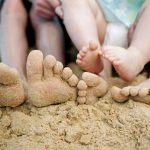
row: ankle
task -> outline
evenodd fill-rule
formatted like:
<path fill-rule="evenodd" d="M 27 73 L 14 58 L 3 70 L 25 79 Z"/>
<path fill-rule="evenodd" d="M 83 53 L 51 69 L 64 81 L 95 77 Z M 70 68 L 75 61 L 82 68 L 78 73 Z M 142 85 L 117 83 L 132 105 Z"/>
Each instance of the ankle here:
<path fill-rule="evenodd" d="M 150 61 L 150 57 L 149 50 L 144 50 L 144 49 L 143 47 L 141 51 L 141 48 L 138 48 L 134 46 L 130 46 L 128 49 L 131 53 L 132 51 L 132 55 L 134 53 L 133 57 L 134 55 L 136 59 L 136 55 L 138 59 L 139 57 L 139 62 L 141 59 L 141 63 L 145 64 L 144 65 Z"/>

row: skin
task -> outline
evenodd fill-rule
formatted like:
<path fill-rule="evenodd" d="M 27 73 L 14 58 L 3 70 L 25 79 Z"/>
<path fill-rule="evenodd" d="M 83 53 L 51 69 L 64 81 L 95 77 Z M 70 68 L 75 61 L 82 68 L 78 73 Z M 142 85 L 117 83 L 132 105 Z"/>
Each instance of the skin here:
<path fill-rule="evenodd" d="M 102 12 L 95 1 L 91 0 L 81 0 L 83 1 L 78 0 L 74 1 L 75 0 L 64 0 L 62 4 L 63 14 L 64 23 L 69 34 L 73 42 L 79 51 L 81 51 L 77 57 L 77 62 L 84 70 L 89 71 L 95 73 L 99 73 L 103 68 L 103 63 L 101 57 L 101 44 L 103 43 L 105 35 L 107 24 L 104 17 Z M 94 48 L 91 46 L 90 42 L 94 42 Z M 86 51 L 86 55 L 84 55 L 85 50 Z M 85 21 L 80 21 L 83 20 Z M 76 34 L 79 33 L 81 34 Z"/>
<path fill-rule="evenodd" d="M 139 74 L 146 64 L 149 62 L 150 58 L 149 47 L 150 49 L 150 35 L 148 34 L 150 29 L 149 28 L 150 23 L 149 19 L 150 7 L 150 2 L 148 1 L 147 1 L 144 6 L 140 15 L 137 21 L 135 26 L 134 24 L 134 29 L 132 29 L 130 37 L 131 39 L 129 47 L 126 49 L 119 47 L 112 46 L 106 47 L 104 49 L 104 57 L 111 62 L 122 79 L 129 81 L 133 80 L 136 76 L 138 74 Z"/>
<path fill-rule="evenodd" d="M 130 37 L 131 40 L 130 45 L 128 49 L 124 49 L 116 47 L 106 47 L 105 49 L 109 50 L 108 51 L 104 53 L 104 57 L 110 61 L 114 66 L 119 75 L 125 80 L 130 81 L 128 80 L 133 80 L 137 74 L 141 71 L 146 63 L 149 62 L 150 58 L 149 47 L 150 49 L 150 42 L 149 27 L 150 23 L 149 19 L 150 7 L 150 1 L 146 1 L 143 7 L 139 17 L 136 23 L 136 25 L 134 25 L 134 29 L 132 29 Z M 131 86 L 122 88 L 122 89 L 115 87 L 112 88 L 111 92 L 114 99 L 119 102 L 123 102 L 127 100 L 128 100 L 130 96 L 133 100 L 150 104 L 149 89 L 150 89 L 149 85 L 150 81 L 150 79 L 148 79 L 136 86 Z M 115 52 L 117 49 L 117 53 Z"/>

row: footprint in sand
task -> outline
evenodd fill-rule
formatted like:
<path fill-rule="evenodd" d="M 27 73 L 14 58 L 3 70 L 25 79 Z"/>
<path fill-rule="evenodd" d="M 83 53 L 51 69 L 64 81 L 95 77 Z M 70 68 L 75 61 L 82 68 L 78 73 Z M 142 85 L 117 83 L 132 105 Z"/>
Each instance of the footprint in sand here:
<path fill-rule="evenodd" d="M 145 103 L 150 105 L 150 85 L 149 87 L 135 86 L 128 86 L 121 89 L 117 87 L 113 86 L 115 87 L 112 87 L 111 92 L 112 97 L 115 101 L 120 102 L 124 102 L 128 100 L 129 100 L 129 98 L 133 99 L 134 101 L 141 102 Z"/>
<path fill-rule="evenodd" d="M 24 102 L 25 98 L 25 95 L 23 86 L 19 76 L 19 73 L 14 68 L 10 68 L 10 67 L 2 63 L 0 63 L 0 107 L 4 106 L 8 106 L 15 107 L 19 105 Z"/>
<path fill-rule="evenodd" d="M 98 101 L 99 98 L 105 95 L 108 89 L 108 85 L 106 81 L 102 78 L 97 75 L 87 72 L 84 72 L 82 76 L 82 80 L 80 80 L 77 86 L 78 90 L 78 96 L 77 101 L 81 104 L 85 103 L 88 104 L 93 104 Z"/>
<path fill-rule="evenodd" d="M 78 83 L 78 78 L 72 73 L 71 69 L 67 67 L 65 68 L 64 69 L 62 63 L 56 60 L 55 57 L 51 56 L 52 55 L 47 55 L 43 61 L 43 55 L 40 51 L 36 50 L 35 50 L 31 52 L 30 53 L 27 60 L 27 69 L 28 89 L 28 100 L 34 105 L 38 107 L 41 107 L 46 106 L 52 104 L 56 104 L 65 102 L 70 100 L 74 100 L 75 101 L 77 97 L 77 89 L 76 87 Z"/>

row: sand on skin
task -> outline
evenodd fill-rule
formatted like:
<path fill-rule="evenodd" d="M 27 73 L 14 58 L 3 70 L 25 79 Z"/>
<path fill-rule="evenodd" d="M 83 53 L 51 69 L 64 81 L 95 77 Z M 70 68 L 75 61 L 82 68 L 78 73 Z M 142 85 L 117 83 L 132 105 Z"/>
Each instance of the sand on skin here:
<path fill-rule="evenodd" d="M 100 98 L 98 102 L 93 105 L 78 105 L 72 101 L 57 105 L 53 105 L 46 107 L 41 108 L 37 108 L 27 103 L 15 108 L 0 108 L 0 150 L 21 150 L 19 149 L 28 150 L 56 150 L 60 149 L 69 150 L 78 150 L 76 149 L 88 150 L 149 150 L 150 146 L 150 106 L 142 103 L 135 102 L 131 100 L 125 103 L 121 104 L 113 101 L 109 91 L 103 98 Z M 124 84 L 121 80 L 117 79 L 112 79 L 110 83 L 114 85 L 118 85 L 123 86 Z"/>

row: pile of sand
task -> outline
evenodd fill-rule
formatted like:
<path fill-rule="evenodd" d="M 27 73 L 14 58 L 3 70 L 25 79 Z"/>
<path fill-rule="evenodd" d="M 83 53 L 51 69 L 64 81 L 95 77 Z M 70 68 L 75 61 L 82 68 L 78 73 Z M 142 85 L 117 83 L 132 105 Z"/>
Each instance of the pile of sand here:
<path fill-rule="evenodd" d="M 67 102 L 63 104 L 57 105 L 52 105 L 47 107 L 41 108 L 37 108 L 27 103 L 20 106 L 16 108 L 0 108 L 0 150 L 62 150 L 128 150 L 150 150 L 150 106 L 145 104 L 136 102 L 129 100 L 128 102 L 119 104 L 112 100 L 109 90 L 108 93 L 95 104 L 93 106 L 89 105 L 77 105 L 76 102 Z M 113 84 L 117 82 L 114 79 L 112 83 Z M 118 85 L 123 84 L 119 81 Z"/>

